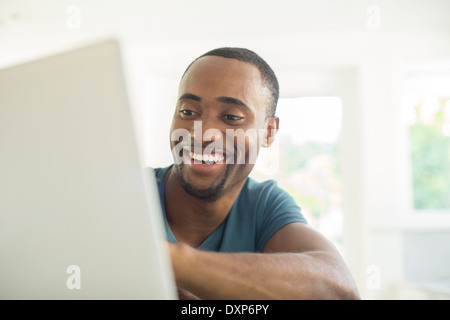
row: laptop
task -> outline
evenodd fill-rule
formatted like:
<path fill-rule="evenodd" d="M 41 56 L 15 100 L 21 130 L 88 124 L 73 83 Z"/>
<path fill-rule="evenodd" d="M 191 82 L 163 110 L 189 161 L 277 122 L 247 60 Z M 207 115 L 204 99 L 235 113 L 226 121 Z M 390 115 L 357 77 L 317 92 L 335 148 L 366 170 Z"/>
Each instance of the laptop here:
<path fill-rule="evenodd" d="M 176 288 L 165 241 L 161 210 L 155 178 L 151 171 L 143 171 L 137 146 L 121 63 L 120 46 L 116 40 L 108 40 L 85 47 L 0 70 L 0 299 L 176 299 Z"/>

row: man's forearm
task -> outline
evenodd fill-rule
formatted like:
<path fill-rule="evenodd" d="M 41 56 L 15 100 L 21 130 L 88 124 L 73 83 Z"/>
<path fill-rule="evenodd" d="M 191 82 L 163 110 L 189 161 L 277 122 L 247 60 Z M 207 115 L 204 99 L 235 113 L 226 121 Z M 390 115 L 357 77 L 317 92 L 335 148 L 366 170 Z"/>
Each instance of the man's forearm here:
<path fill-rule="evenodd" d="M 179 287 L 205 299 L 346 299 L 357 298 L 350 279 L 344 279 L 340 270 L 340 262 L 330 254 L 319 252 L 314 252 L 298 254 L 292 253 L 272 253 L 268 254 L 244 253 L 220 253 L 197 250 L 183 244 L 179 245 L 171 245 L 171 256 L 177 283 Z"/>

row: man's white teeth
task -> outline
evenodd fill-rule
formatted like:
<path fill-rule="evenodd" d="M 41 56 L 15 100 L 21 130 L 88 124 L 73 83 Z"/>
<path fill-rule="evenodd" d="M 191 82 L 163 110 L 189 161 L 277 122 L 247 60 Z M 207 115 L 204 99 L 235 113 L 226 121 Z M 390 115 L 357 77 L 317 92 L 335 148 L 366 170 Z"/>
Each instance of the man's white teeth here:
<path fill-rule="evenodd" d="M 198 161 L 211 162 L 222 162 L 224 159 L 223 155 L 218 154 L 210 155 L 204 155 L 191 152 L 191 158 Z"/>

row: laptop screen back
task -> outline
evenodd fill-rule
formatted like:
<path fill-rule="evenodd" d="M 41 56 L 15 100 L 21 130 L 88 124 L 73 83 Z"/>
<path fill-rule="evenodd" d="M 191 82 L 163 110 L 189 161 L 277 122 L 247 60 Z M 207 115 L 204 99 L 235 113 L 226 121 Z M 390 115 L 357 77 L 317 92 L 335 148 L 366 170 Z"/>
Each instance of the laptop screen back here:
<path fill-rule="evenodd" d="M 9 68 L 0 71 L 0 299 L 173 299 L 176 292 L 168 255 L 165 249 L 160 205 L 153 175 L 143 178 L 122 72 L 119 45 L 112 40 Z"/>

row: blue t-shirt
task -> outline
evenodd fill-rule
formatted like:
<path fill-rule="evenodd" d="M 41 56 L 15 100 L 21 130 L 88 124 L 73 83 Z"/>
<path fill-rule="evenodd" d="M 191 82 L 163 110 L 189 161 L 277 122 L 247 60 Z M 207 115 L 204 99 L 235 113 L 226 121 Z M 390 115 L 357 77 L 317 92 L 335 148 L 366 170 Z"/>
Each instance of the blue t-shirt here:
<path fill-rule="evenodd" d="M 216 230 L 211 233 L 197 248 L 205 250 L 224 252 L 262 252 L 267 242 L 279 229 L 288 224 L 295 222 L 307 223 L 301 212 L 300 208 L 289 194 L 278 186 L 274 180 L 259 183 L 251 178 L 247 178 L 245 183 L 227 217 Z M 155 172 L 164 218 L 167 240 L 174 243 L 177 242 L 172 232 L 168 223 L 165 211 L 164 192 L 164 182 L 166 173 L 171 166 L 164 168 L 156 168 Z"/>

